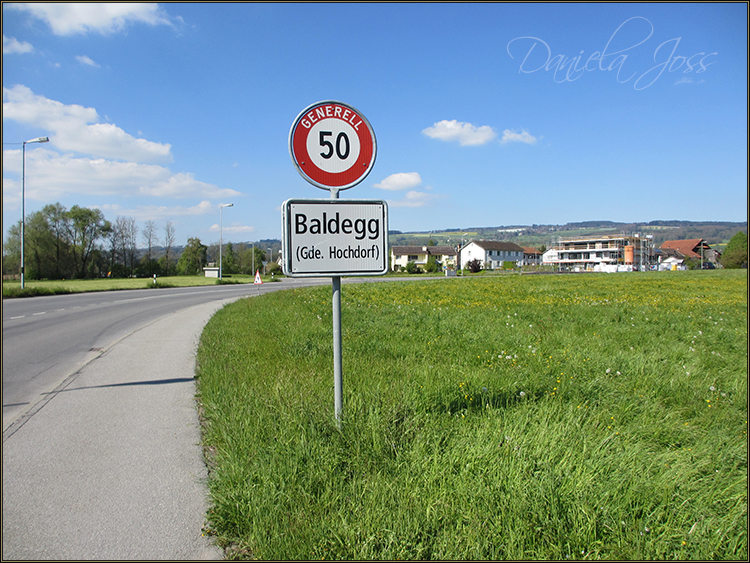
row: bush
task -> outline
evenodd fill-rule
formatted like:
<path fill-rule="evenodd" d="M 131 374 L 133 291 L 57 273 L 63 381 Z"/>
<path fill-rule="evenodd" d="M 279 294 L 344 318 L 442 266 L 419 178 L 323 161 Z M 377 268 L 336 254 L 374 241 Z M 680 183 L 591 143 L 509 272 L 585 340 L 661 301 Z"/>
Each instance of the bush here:
<path fill-rule="evenodd" d="M 276 262 L 270 262 L 266 264 L 266 274 L 269 275 L 279 275 L 283 273 L 281 266 Z"/>
<path fill-rule="evenodd" d="M 480 272 L 482 268 L 481 263 L 478 259 L 474 259 L 468 262 L 467 262 L 466 266 L 469 270 L 472 273 L 476 273 Z"/>
<path fill-rule="evenodd" d="M 417 274 L 421 272 L 420 268 L 417 266 L 415 262 L 411 261 L 409 261 L 408 263 L 407 261 L 406 269 L 407 273 L 412 274 Z"/>

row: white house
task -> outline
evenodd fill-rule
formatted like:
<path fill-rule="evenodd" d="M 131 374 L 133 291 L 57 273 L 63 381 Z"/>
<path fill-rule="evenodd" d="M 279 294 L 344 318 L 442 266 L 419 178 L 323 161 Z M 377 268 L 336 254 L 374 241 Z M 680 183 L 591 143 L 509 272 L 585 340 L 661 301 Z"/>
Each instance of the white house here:
<path fill-rule="evenodd" d="M 555 248 L 549 248 L 543 253 L 542 262 L 543 265 L 557 265 L 559 261 L 558 250 Z"/>
<path fill-rule="evenodd" d="M 517 265 L 522 265 L 524 257 L 524 249 L 516 244 L 510 242 L 488 241 L 483 240 L 481 241 L 473 241 L 469 243 L 461 249 L 459 254 L 461 267 L 465 268 L 467 263 L 477 258 L 485 269 L 498 269 L 502 268 L 504 262 L 513 262 Z"/>

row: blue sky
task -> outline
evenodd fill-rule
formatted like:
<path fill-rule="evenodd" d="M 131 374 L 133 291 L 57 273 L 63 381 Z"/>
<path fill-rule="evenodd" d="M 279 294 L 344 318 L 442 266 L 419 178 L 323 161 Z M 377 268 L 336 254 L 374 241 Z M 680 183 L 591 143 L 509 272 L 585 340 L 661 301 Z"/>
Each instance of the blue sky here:
<path fill-rule="evenodd" d="M 636 222 L 658 220 L 747 221 L 747 5 L 743 3 L 667 4 L 404 4 L 106 3 L 31 5 L 4 3 L 3 8 L 3 232 L 21 218 L 21 142 L 48 135 L 50 143 L 26 145 L 26 214 L 55 202 L 99 208 L 111 222 L 121 216 L 175 226 L 178 246 L 195 236 L 205 244 L 219 242 L 219 204 L 234 203 L 222 212 L 223 239 L 238 242 L 281 237 L 280 206 L 288 198 L 326 198 L 328 193 L 306 182 L 293 166 L 288 147 L 289 128 L 302 109 L 321 100 L 340 100 L 360 110 L 373 126 L 379 147 L 374 167 L 362 183 L 340 194 L 344 198 L 387 200 L 391 229 L 406 231 L 601 220 Z"/>

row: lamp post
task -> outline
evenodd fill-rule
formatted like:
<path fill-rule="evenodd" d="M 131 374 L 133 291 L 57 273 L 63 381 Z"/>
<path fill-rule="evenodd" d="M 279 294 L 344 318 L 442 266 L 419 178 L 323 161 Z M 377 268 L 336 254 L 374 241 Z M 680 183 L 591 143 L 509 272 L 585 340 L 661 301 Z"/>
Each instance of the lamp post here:
<path fill-rule="evenodd" d="M 49 142 L 49 137 L 39 137 L 22 143 L 22 193 L 22 211 L 21 246 L 21 289 L 25 289 L 25 256 L 24 252 L 25 242 L 25 148 L 26 144 L 35 143 L 44 143 Z"/>
<path fill-rule="evenodd" d="M 458 255 L 458 268 L 464 269 L 464 265 L 462 259 L 462 253 L 464 246 L 464 237 L 469 233 L 462 233 L 461 236 L 461 246 Z"/>
<path fill-rule="evenodd" d="M 222 278 L 222 257 L 223 235 L 222 211 L 224 207 L 231 207 L 234 205 L 231 203 L 227 204 L 220 204 L 220 249 L 219 247 L 220 253 L 219 280 L 223 279 Z"/>

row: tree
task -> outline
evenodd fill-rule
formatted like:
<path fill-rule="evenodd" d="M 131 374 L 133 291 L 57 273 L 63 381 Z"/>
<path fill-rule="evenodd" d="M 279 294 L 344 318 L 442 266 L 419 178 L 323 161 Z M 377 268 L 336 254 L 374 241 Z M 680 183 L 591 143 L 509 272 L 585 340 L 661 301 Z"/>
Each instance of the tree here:
<path fill-rule="evenodd" d="M 170 252 L 175 240 L 175 229 L 172 222 L 167 222 L 164 228 L 164 240 L 163 242 L 165 250 L 165 254 L 163 257 L 162 271 L 164 275 L 170 275 L 172 268 L 170 257 Z"/>
<path fill-rule="evenodd" d="M 82 207 L 74 205 L 68 213 L 71 224 L 71 239 L 76 275 L 80 277 L 87 277 L 89 260 L 98 240 L 108 235 L 112 228 L 110 222 L 105 219 L 101 210 Z"/>
<path fill-rule="evenodd" d="M 747 266 L 747 234 L 739 230 L 730 240 L 725 249 L 720 260 L 721 264 L 726 268 L 738 268 Z"/>
<path fill-rule="evenodd" d="M 236 269 L 235 260 L 235 253 L 234 248 L 231 242 L 228 242 L 225 246 L 222 252 L 222 272 L 225 272 L 229 274 L 237 273 Z"/>
<path fill-rule="evenodd" d="M 131 217 L 118 216 L 115 221 L 109 234 L 110 245 L 110 264 L 109 269 L 113 277 L 125 277 L 133 274 L 135 264 L 136 240 L 138 230 L 135 219 Z"/>
<path fill-rule="evenodd" d="M 20 254 L 21 238 L 20 234 L 21 228 L 21 220 L 10 227 L 8 231 L 8 236 L 3 244 L 3 275 L 20 275 Z"/>
<path fill-rule="evenodd" d="M 124 237 L 123 239 L 125 255 L 125 265 L 128 266 L 131 276 L 135 270 L 135 266 L 137 250 L 137 240 L 138 228 L 135 219 L 131 217 L 126 217 L 124 220 Z"/>
<path fill-rule="evenodd" d="M 237 273 L 248 274 L 254 274 L 256 270 L 260 269 L 265 258 L 265 252 L 260 247 L 252 246 L 250 247 L 246 246 L 235 253 L 235 269 Z"/>
<path fill-rule="evenodd" d="M 54 240 L 45 216 L 42 211 L 38 211 L 27 217 L 25 229 L 25 278 L 30 279 L 37 279 L 54 278 L 58 266 L 54 251 Z"/>
<path fill-rule="evenodd" d="M 95 275 L 100 262 L 96 259 L 97 267 L 91 271 L 92 258 L 98 250 L 98 241 L 109 234 L 111 226 L 100 211 L 75 206 L 69 211 L 59 203 L 46 205 L 41 211 L 34 212 L 25 219 L 24 248 L 25 275 L 31 279 L 84 277 Z M 17 229 L 11 228 L 5 249 L 18 248 L 20 262 L 20 221 Z M 12 239 L 19 237 L 17 243 Z M 8 260 L 3 261 L 8 264 Z"/>
<path fill-rule="evenodd" d="M 201 243 L 200 239 L 194 238 L 189 238 L 186 246 L 177 264 L 177 271 L 185 275 L 194 275 L 199 274 L 206 263 L 207 259 L 207 247 Z"/>
<path fill-rule="evenodd" d="M 142 236 L 147 248 L 146 273 L 149 277 L 154 273 L 152 270 L 153 266 L 152 253 L 152 248 L 156 240 L 156 226 L 154 222 L 149 220 L 144 223 L 144 226 L 142 232 Z M 142 259 L 141 263 L 143 263 Z"/>
<path fill-rule="evenodd" d="M 425 271 L 429 273 L 434 273 L 440 271 L 440 265 L 437 260 L 436 257 L 431 255 L 429 256 L 425 265 Z"/>
<path fill-rule="evenodd" d="M 54 240 L 55 269 L 55 273 L 54 277 L 58 278 L 72 275 L 68 273 L 71 251 L 70 247 L 71 243 L 70 237 L 71 227 L 67 210 L 59 202 L 45 206 L 42 211 L 45 215 L 49 231 Z"/>

